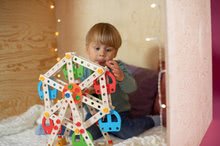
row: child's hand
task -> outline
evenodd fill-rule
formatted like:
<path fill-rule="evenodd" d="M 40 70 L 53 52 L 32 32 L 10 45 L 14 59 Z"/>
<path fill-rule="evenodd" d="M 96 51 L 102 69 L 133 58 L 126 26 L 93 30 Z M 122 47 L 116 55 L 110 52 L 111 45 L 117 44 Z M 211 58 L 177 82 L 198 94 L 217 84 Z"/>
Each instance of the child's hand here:
<path fill-rule="evenodd" d="M 106 65 L 111 69 L 114 76 L 115 76 L 116 80 L 121 81 L 124 79 L 124 73 L 123 72 L 118 65 L 118 63 L 117 62 L 113 60 L 108 60 L 110 61 L 106 61 Z"/>

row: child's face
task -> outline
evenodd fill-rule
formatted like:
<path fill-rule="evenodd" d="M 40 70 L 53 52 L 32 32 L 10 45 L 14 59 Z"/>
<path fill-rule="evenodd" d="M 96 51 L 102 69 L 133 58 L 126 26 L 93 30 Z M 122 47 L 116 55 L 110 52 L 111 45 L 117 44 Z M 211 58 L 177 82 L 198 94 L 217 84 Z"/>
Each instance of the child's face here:
<path fill-rule="evenodd" d="M 95 42 L 90 42 L 87 48 L 88 55 L 90 60 L 103 66 L 107 65 L 106 64 L 106 61 L 112 60 L 116 57 L 117 51 L 115 48 L 108 46 L 106 46 L 106 45 Z"/>

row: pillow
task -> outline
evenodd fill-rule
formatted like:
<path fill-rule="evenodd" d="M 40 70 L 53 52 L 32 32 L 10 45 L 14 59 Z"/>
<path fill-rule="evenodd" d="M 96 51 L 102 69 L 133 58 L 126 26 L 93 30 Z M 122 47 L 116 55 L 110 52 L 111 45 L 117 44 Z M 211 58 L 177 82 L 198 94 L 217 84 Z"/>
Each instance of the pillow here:
<path fill-rule="evenodd" d="M 131 110 L 130 113 L 131 117 L 138 117 L 146 115 L 151 115 L 153 111 L 154 104 L 155 98 L 157 94 L 157 88 L 158 76 L 158 72 L 153 70 L 148 69 L 126 64 L 128 70 L 133 76 L 136 81 L 137 85 L 137 90 L 134 92 L 129 94 L 129 101 L 131 106 Z"/>

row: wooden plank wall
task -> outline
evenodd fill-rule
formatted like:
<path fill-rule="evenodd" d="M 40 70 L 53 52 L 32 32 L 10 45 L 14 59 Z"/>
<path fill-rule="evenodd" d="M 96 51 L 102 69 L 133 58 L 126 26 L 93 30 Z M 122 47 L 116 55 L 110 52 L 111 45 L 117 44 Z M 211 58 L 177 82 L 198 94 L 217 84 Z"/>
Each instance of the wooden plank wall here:
<path fill-rule="evenodd" d="M 0 119 L 19 114 L 27 110 L 31 106 L 37 103 L 41 103 L 37 94 L 37 86 L 39 74 L 43 74 L 51 67 L 56 63 L 56 57 L 57 55 L 52 48 L 56 48 L 56 38 L 54 34 L 56 30 L 56 26 L 55 9 L 50 9 L 50 5 L 54 2 L 50 0 L 0 0 Z"/>

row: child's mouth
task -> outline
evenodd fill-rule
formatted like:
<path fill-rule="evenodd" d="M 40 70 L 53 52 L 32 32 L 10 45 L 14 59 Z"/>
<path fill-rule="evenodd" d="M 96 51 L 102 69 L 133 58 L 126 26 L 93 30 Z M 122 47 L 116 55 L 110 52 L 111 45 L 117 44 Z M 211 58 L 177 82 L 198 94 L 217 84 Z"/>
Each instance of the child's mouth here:
<path fill-rule="evenodd" d="M 106 60 L 105 62 L 104 60 L 102 61 L 98 61 L 98 64 L 101 65 L 105 65 Z"/>

